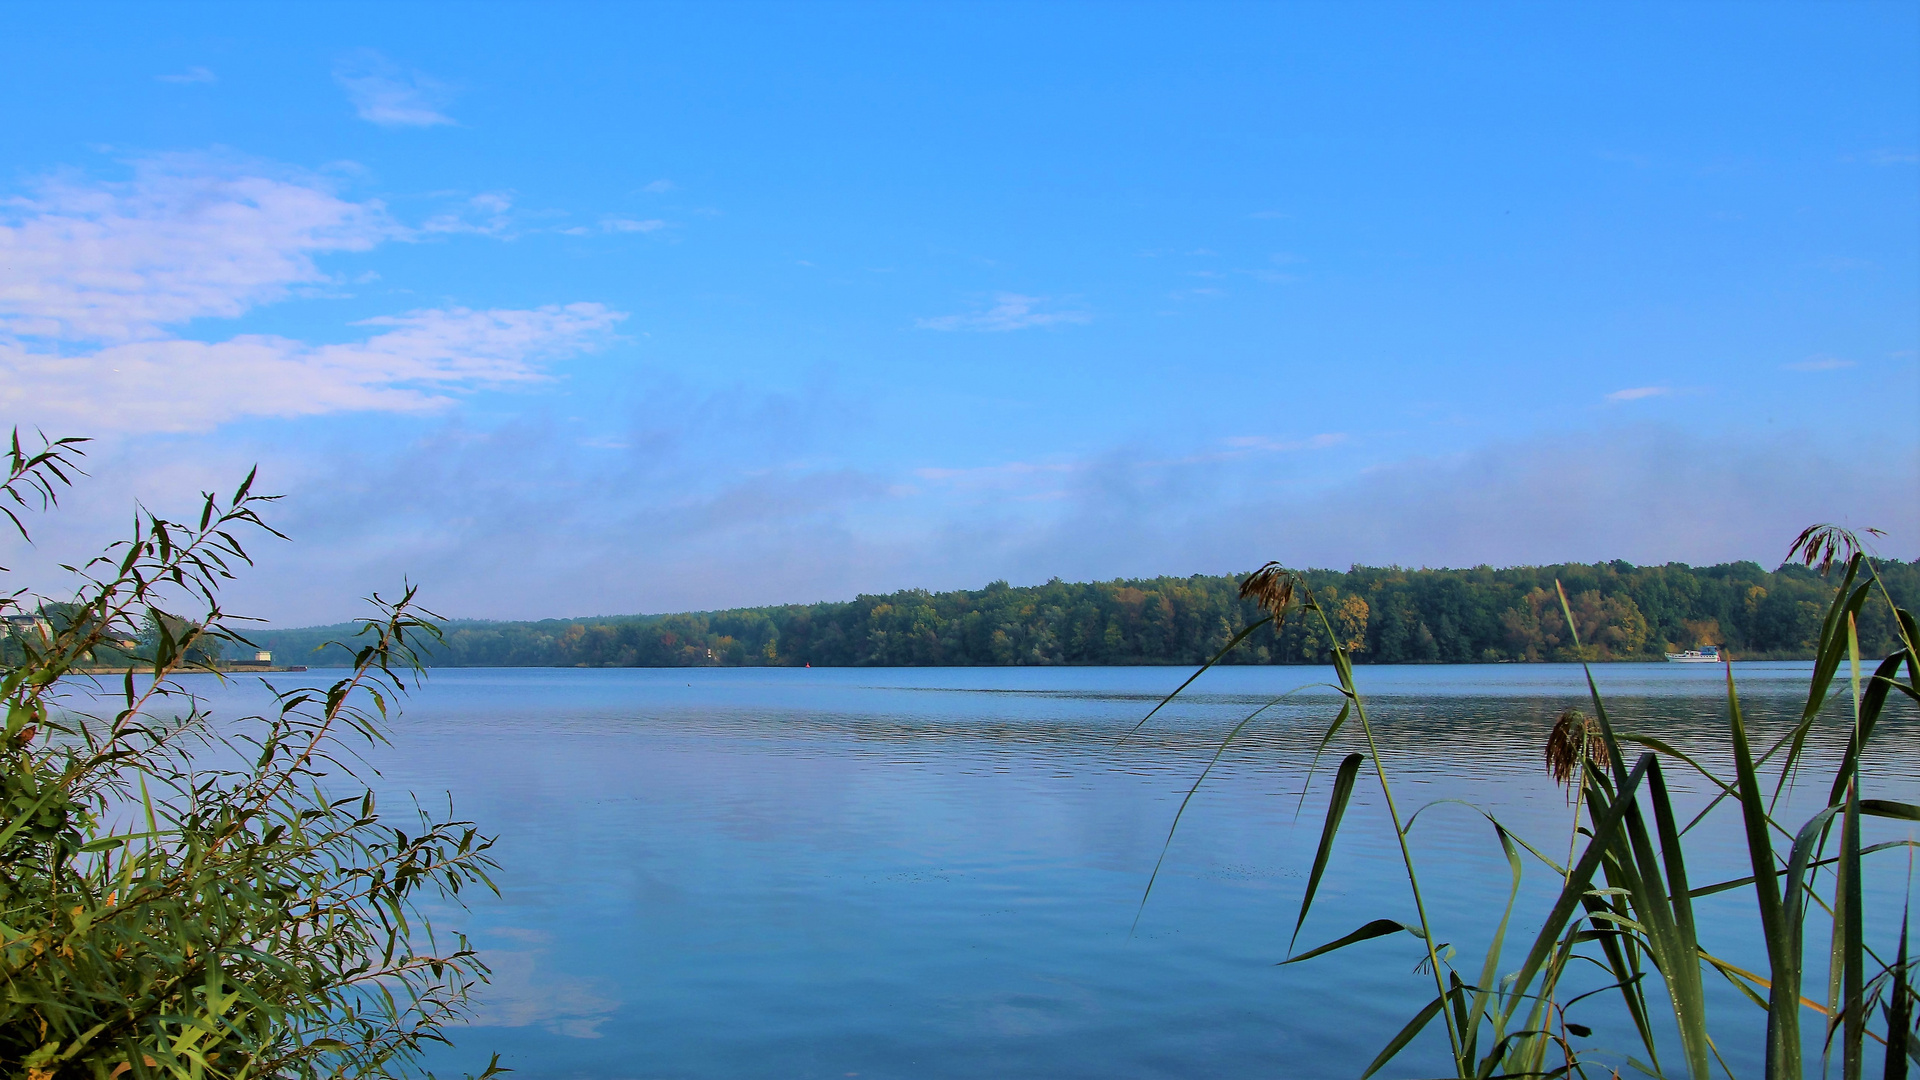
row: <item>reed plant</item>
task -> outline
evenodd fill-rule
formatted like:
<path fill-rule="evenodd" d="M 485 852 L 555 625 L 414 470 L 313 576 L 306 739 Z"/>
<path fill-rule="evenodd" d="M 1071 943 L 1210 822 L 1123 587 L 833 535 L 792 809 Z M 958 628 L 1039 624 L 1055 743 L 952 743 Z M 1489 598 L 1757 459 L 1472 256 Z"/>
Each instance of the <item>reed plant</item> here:
<path fill-rule="evenodd" d="M 1884 1080 L 1903 1078 L 1920 1055 L 1915 971 L 1908 951 L 1908 912 L 1867 912 L 1861 886 L 1868 859 L 1914 849 L 1912 835 L 1871 844 L 1863 841 L 1863 820 L 1920 821 L 1920 805 L 1874 796 L 1861 773 L 1890 698 L 1920 702 L 1920 636 L 1913 615 L 1895 604 L 1858 534 L 1827 524 L 1800 533 L 1788 555 L 1836 581 L 1803 706 L 1794 724 L 1761 749 L 1743 713 L 1730 659 L 1725 668 L 1725 743 L 1730 775 L 1652 733 L 1617 727 L 1589 667 L 1583 664 L 1592 712 L 1566 711 L 1545 741 L 1546 767 L 1569 791 L 1574 811 L 1564 863 L 1486 814 L 1508 870 L 1506 901 L 1478 965 L 1464 968 L 1431 913 L 1411 828 L 1421 811 L 1406 813 L 1378 744 L 1375 723 L 1325 608 L 1298 573 L 1270 563 L 1244 580 L 1240 590 L 1265 611 L 1142 720 L 1136 731 L 1255 630 L 1296 616 L 1317 622 L 1330 641 L 1339 709 L 1321 734 L 1314 760 L 1344 737 L 1356 744 L 1335 767 L 1317 845 L 1292 931 L 1296 943 L 1315 901 L 1363 769 L 1376 784 L 1396 842 L 1414 918 L 1378 918 L 1280 962 L 1303 963 L 1388 935 L 1410 935 L 1421 943 L 1432 998 L 1388 1039 L 1360 1076 L 1381 1072 L 1437 1022 L 1445 1030 L 1447 1058 L 1415 1067 L 1460 1078 L 1608 1076 L 1625 1067 L 1654 1077 L 1731 1075 L 1708 1008 L 1707 979 L 1723 979 L 1764 1016 L 1766 1080 L 1799 1080 L 1811 1059 L 1838 1066 L 1842 1080 L 1860 1080 L 1877 1051 Z M 1718 894 L 1744 895 L 1766 954 L 1759 971 L 1744 968 L 1702 947 L 1695 901 Z M 1712 812 L 1737 815 L 1751 873 L 1735 879 L 1697 884 L 1690 872 L 1689 831 Z M 1848 719 L 1844 743 L 1814 812 L 1798 820 L 1786 818 L 1786 796 L 1813 762 L 1810 749 L 1817 724 L 1835 696 Z M 1508 950 L 1527 855 L 1551 870 L 1560 883 L 1550 906 L 1517 921 L 1539 929 L 1521 950 Z M 1857 622 L 1866 604 L 1883 604 L 1897 627 L 1900 647 L 1868 669 L 1860 654 Z M 1631 1051 L 1590 1047 L 1594 1013 L 1610 1002 L 1636 1044 Z M 1669 785 L 1668 772 L 1697 774 L 1712 796 L 1705 808 L 1683 821 Z M 1818 911 L 1832 930 L 1818 949 L 1827 967 L 1825 986 L 1807 986 L 1809 921 Z M 1869 944 L 1869 924 L 1887 939 L 1898 921 L 1897 945 L 1891 956 Z M 1577 647 L 1579 634 L 1562 589 L 1559 603 Z M 1219 754 L 1265 707 L 1228 732 Z M 1187 804 L 1184 800 L 1168 833 L 1169 846 Z M 1186 795 L 1189 800 L 1214 766 L 1211 762 Z"/>
<path fill-rule="evenodd" d="M 437 632 L 411 586 L 362 624 L 348 672 L 324 687 L 269 691 L 273 707 L 262 716 L 216 721 L 179 677 L 217 654 L 195 642 L 244 639 L 242 622 L 220 606 L 219 586 L 249 561 L 241 535 L 271 533 L 250 475 L 229 498 L 205 494 L 194 518 L 176 522 L 141 509 L 129 537 L 73 570 L 82 583 L 72 601 L 49 608 L 17 591 L 0 599 L 0 613 L 13 614 L 0 688 L 6 711 L 0 734 L 0 1075 L 37 1080 L 223 1080 L 400 1075 L 414 1070 L 426 1045 L 442 1040 L 487 970 L 462 936 L 440 937 L 422 913 L 474 886 L 488 887 L 490 839 L 450 814 L 411 807 L 397 817 L 378 807 L 362 749 L 378 742 L 416 666 L 415 642 Z M 52 507 L 79 471 L 80 440 L 52 440 L 29 452 L 15 432 L 0 489 L 0 509 L 24 539 L 26 514 Z M 137 650 L 118 687 L 75 685 L 74 670 L 103 648 Z"/>

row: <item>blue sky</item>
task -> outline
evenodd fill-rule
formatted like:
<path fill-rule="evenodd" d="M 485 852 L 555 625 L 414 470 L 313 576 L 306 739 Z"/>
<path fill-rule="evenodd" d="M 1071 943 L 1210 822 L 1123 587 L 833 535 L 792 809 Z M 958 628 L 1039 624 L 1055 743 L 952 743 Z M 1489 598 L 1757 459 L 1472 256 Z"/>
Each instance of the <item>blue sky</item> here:
<path fill-rule="evenodd" d="M 360 595 L 410 575 L 452 616 L 544 617 L 844 598 L 863 591 L 1247 569 L 1271 557 L 1295 565 L 1777 560 L 1799 526 L 1825 518 L 1886 529 L 1885 554 L 1920 556 L 1920 11 L 1911 4 L 1793 5 L 418 5 L 15 5 L 0 74 L 0 420 L 95 436 L 93 482 L 11 562 L 51 591 L 45 560 L 112 535 L 135 496 L 166 509 L 259 463 L 293 544 L 266 544 L 236 603 L 283 625 L 350 616 Z"/>

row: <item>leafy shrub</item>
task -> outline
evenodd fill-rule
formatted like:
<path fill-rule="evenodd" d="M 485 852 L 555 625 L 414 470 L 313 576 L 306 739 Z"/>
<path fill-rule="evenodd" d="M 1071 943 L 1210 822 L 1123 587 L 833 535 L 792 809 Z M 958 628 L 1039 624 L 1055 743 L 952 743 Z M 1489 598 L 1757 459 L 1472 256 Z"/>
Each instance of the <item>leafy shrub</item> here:
<path fill-rule="evenodd" d="M 20 592 L 0 599 L 0 612 L 17 616 L 0 682 L 6 713 L 0 753 L 0 1074 L 32 1079 L 378 1077 L 413 1070 L 422 1049 L 458 1017 L 487 971 L 462 937 L 440 941 L 420 908 L 488 882 L 490 843 L 471 824 L 417 809 L 393 822 L 378 809 L 355 745 L 376 743 L 415 663 L 414 642 L 438 631 L 409 588 L 361 626 L 349 672 L 326 687 L 274 692 L 271 714 L 217 723 L 174 676 L 213 663 L 220 642 L 245 640 L 218 600 L 219 585 L 249 561 L 238 534 L 265 526 L 251 474 L 230 498 L 204 495 L 197 517 L 181 524 L 141 510 L 131 535 L 78 569 L 83 584 L 54 620 L 35 620 Z M 0 506 L 24 539 L 22 512 L 51 508 L 76 472 L 81 440 L 57 440 L 29 454 L 14 434 Z M 117 695 L 76 691 L 71 670 L 96 654 L 130 646 L 136 654 Z M 111 714 L 74 708 L 118 699 Z"/>

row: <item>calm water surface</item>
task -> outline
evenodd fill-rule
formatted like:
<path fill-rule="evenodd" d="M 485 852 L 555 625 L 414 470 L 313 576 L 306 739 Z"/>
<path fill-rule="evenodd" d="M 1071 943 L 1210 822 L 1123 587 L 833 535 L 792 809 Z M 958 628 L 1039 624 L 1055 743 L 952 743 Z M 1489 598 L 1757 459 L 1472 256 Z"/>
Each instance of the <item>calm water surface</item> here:
<path fill-rule="evenodd" d="M 471 935 L 496 971 L 482 1014 L 434 1064 L 458 1075 L 497 1049 L 519 1077 L 1352 1077 L 1432 994 L 1413 938 L 1389 938 L 1293 967 L 1283 960 L 1324 807 L 1329 756 L 1295 819 L 1314 746 L 1335 705 L 1324 686 L 1287 698 L 1227 751 L 1188 809 L 1145 911 L 1139 901 L 1180 800 L 1232 724 L 1276 696 L 1330 674 L 1306 668 L 1235 668 L 1210 673 L 1138 737 L 1115 741 L 1189 672 L 1172 668 L 1080 669 L 439 670 L 405 708 L 381 783 L 431 799 L 451 791 L 461 813 L 500 835 L 501 894 L 442 917 Z M 1361 667 L 1401 806 L 1464 798 L 1563 859 L 1571 810 L 1539 765 L 1546 734 L 1561 708 L 1586 702 L 1577 666 Z M 1470 808 L 1443 803 L 1423 815 L 1413 833 L 1434 915 L 1474 972 L 1509 881 L 1489 824 Z M 1375 917 L 1413 918 L 1378 788 L 1366 775 L 1300 947 L 1334 938 Z M 1719 666 L 1606 665 L 1595 670 L 1619 722 L 1717 758 L 1727 714 Z M 1749 664 L 1736 667 L 1748 712 L 1766 732 L 1787 724 L 1805 693 L 1806 664 Z M 1910 709 L 1887 720 L 1871 786 L 1882 796 L 1916 797 L 1916 724 Z M 1739 1075 L 1755 1075 L 1763 1016 L 1721 984 L 1712 1003 L 1722 1049 Z M 1741 875 L 1745 856 L 1733 821 L 1714 817 L 1689 838 L 1695 883 Z M 1709 948 L 1756 962 L 1747 902 L 1732 894 L 1703 902 Z M 1513 940 L 1529 943 L 1556 878 L 1530 861 Z M 1908 888 L 1904 857 L 1872 876 L 1869 908 L 1895 909 Z M 1413 1048 L 1389 1076 L 1443 1072 L 1444 1045 Z M 1594 1044 L 1627 1046 L 1606 998 L 1593 1001 Z M 219 690 L 222 708 L 243 706 L 246 689 Z M 1691 805 L 1704 805 L 1696 782 L 1674 776 Z M 1824 755 L 1845 733 L 1837 722 L 1822 733 Z M 1870 841 L 1907 835 L 1880 824 Z"/>

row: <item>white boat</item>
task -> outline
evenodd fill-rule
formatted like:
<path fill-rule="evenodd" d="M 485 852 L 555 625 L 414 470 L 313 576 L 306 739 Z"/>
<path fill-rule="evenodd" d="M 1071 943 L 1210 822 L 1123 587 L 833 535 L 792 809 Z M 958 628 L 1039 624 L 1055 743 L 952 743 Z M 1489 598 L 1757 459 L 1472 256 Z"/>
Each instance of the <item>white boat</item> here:
<path fill-rule="evenodd" d="M 1669 662 L 1698 663 L 1719 662 L 1722 658 L 1718 652 L 1717 646 L 1707 646 L 1697 650 L 1691 649 L 1677 653 L 1669 652 L 1664 655 Z"/>

